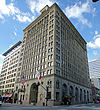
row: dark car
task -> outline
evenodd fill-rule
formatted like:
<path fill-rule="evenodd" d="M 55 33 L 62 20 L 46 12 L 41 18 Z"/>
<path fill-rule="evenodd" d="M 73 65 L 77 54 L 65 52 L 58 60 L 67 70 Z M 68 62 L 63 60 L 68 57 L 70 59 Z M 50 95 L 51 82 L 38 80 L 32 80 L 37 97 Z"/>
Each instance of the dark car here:
<path fill-rule="evenodd" d="M 2 95 L 0 95 L 0 107 L 2 104 Z"/>

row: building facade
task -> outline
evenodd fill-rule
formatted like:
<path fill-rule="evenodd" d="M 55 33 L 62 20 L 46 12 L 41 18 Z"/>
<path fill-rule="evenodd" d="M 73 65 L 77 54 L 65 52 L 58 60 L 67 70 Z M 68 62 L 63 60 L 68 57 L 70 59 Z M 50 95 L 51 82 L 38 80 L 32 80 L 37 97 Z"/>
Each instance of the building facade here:
<path fill-rule="evenodd" d="M 100 89 L 100 78 L 91 78 L 91 82 L 96 88 Z"/>
<path fill-rule="evenodd" d="M 52 7 L 46 6 L 40 11 L 41 13 L 42 14 L 27 27 L 24 30 L 23 40 L 22 43 L 20 62 L 19 70 L 16 78 L 15 93 L 18 98 L 18 102 L 21 101 L 25 104 L 30 104 L 28 103 L 33 104 L 42 105 L 47 102 L 48 105 L 55 105 L 60 104 L 64 101 L 62 100 L 66 97 L 71 99 L 70 100 L 72 104 L 77 103 L 83 103 L 91 101 L 91 95 L 90 82 L 88 66 L 86 43 L 85 41 L 69 20 L 61 10 L 57 4 L 56 3 L 51 6 Z M 37 71 L 39 71 L 42 77 L 41 80 L 37 80 L 36 75 Z M 24 76 L 26 81 L 25 80 L 24 86 L 21 82 L 21 77 Z M 50 87 L 48 89 L 48 96 L 47 93 L 46 86 Z M 48 101 L 46 100 L 46 96 L 48 97 Z M 40 85 L 38 87 L 38 83 L 39 81 Z"/>
<path fill-rule="evenodd" d="M 90 78 L 100 78 L 100 58 L 97 58 L 89 61 L 89 68 Z"/>
<path fill-rule="evenodd" d="M 20 55 L 19 57 L 21 45 L 21 41 L 20 41 L 18 42 L 9 49 L 3 54 L 5 57 L 3 63 L 2 69 L 0 75 L 0 94 L 3 94 L 1 95 L 6 94 L 13 94 L 14 92 L 15 80 L 17 75 L 15 74 L 17 74 L 17 70 L 19 59 Z"/>
<path fill-rule="evenodd" d="M 93 97 L 93 98 L 95 101 L 99 98 L 97 97 L 100 97 L 100 58 L 95 58 L 97 59 L 90 60 L 89 63 L 89 70 L 91 82 L 93 86 L 92 88 L 94 89 L 92 89 L 93 93 L 92 91 Z"/>

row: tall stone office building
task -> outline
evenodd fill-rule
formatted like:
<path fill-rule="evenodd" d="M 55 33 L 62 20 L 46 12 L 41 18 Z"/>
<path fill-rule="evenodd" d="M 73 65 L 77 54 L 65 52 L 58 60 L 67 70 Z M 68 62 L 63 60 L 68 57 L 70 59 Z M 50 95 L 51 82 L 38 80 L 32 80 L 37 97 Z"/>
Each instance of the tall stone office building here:
<path fill-rule="evenodd" d="M 9 49 L 3 54 L 5 57 L 3 63 L 2 69 L 0 75 L 0 94 L 5 95 L 9 95 L 10 94 L 11 95 L 12 94 L 13 96 L 14 92 L 15 81 L 17 74 L 18 63 L 20 59 L 20 55 L 21 41 L 20 41 L 18 42 Z"/>
<path fill-rule="evenodd" d="M 48 93 L 48 105 L 54 105 L 61 104 L 64 97 L 67 97 L 71 99 L 71 103 L 83 103 L 91 100 L 90 77 L 89 79 L 88 63 L 87 54 L 86 43 L 85 41 L 69 20 L 58 6 L 56 3 L 51 6 L 52 7 L 46 6 L 40 11 L 40 16 L 24 29 L 24 34 L 22 44 L 21 55 L 21 64 L 19 68 L 18 75 L 16 79 L 15 94 L 17 94 L 18 98 L 18 100 L 22 101 L 25 104 L 32 103 L 36 104 L 41 105 L 46 102 L 46 90 L 45 90 L 47 85 L 49 86 Z M 37 80 L 36 75 L 37 71 L 39 71 L 42 77 L 41 80 Z M 24 85 L 22 84 L 21 83 L 21 77 L 24 75 L 26 81 Z M 38 82 L 40 82 L 41 86 L 38 86 Z"/>

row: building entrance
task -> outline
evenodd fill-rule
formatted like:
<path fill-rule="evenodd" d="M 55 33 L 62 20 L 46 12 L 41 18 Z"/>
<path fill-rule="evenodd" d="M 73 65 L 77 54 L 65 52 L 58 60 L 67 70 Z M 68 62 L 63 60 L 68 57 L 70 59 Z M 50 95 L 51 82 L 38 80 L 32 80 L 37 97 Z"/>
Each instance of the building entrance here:
<path fill-rule="evenodd" d="M 38 95 L 38 85 L 37 87 L 36 83 L 34 83 L 31 85 L 30 92 L 30 103 L 36 104 L 37 103 Z"/>

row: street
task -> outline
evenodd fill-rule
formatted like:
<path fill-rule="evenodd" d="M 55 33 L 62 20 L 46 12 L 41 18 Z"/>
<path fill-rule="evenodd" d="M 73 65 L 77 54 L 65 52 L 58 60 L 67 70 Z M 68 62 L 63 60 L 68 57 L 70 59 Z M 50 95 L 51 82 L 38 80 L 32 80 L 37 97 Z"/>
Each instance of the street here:
<path fill-rule="evenodd" d="M 0 110 L 100 110 L 100 104 L 80 104 L 76 105 L 64 106 L 46 106 L 48 107 L 44 106 L 40 106 L 26 105 L 21 105 L 7 104 L 3 104 L 0 108 Z"/>

